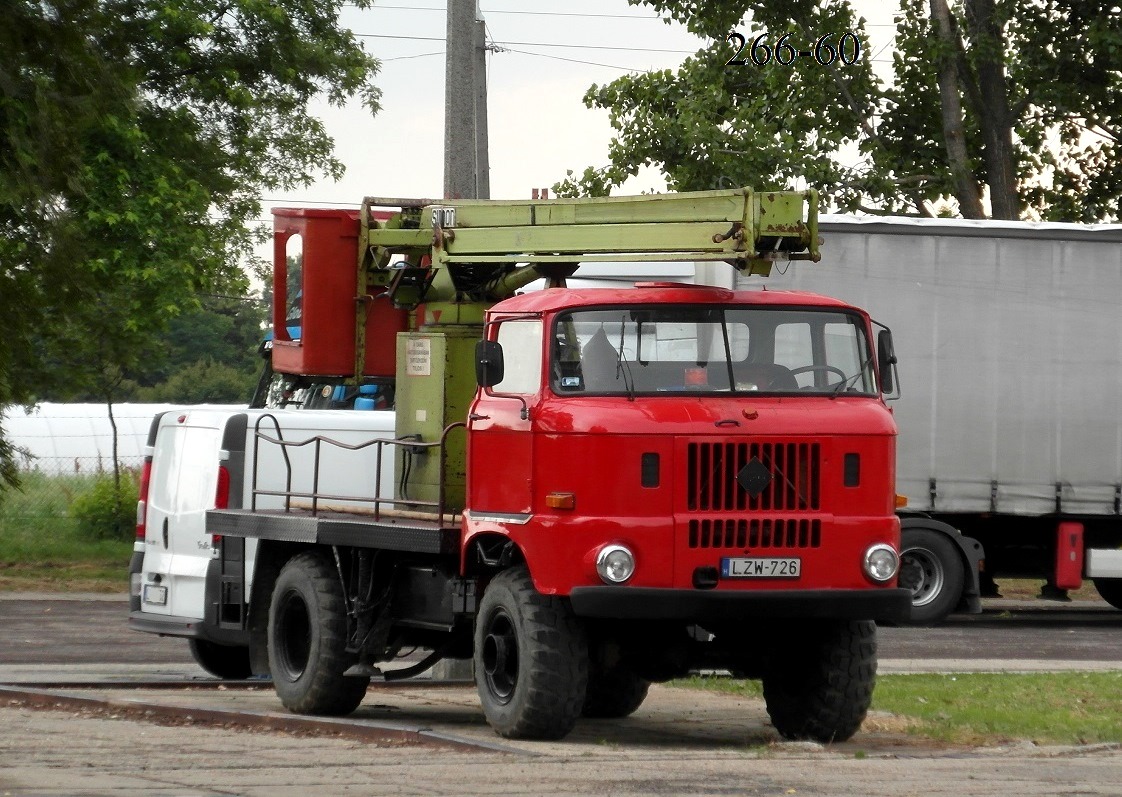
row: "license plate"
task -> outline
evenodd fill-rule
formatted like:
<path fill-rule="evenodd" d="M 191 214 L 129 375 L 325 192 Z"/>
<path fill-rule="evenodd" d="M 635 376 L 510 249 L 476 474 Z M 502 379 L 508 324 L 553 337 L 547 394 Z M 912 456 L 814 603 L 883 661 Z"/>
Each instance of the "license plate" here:
<path fill-rule="evenodd" d="M 801 559 L 793 557 L 752 557 L 750 558 L 723 558 L 721 564 L 721 573 L 723 578 L 798 578 L 801 574 Z"/>
<path fill-rule="evenodd" d="M 167 601 L 167 587 L 147 584 L 143 588 L 143 602 L 156 605 L 166 605 Z"/>

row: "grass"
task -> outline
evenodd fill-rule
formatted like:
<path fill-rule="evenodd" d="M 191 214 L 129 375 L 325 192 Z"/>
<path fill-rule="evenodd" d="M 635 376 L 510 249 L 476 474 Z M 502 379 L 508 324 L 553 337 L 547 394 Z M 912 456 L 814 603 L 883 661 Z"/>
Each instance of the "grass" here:
<path fill-rule="evenodd" d="M 879 675 L 871 709 L 905 718 L 904 729 L 907 734 L 953 744 L 990 745 L 1016 740 L 1029 740 L 1042 744 L 1122 743 L 1122 672 L 1071 672 L 1063 673 L 1000 674 L 992 673 L 944 675 L 914 674 Z M 759 682 L 735 680 L 724 676 L 678 680 L 677 685 L 757 698 L 763 698 Z"/>
<path fill-rule="evenodd" d="M 132 540 L 89 539 L 80 532 L 77 521 L 68 512 L 73 499 L 90 489 L 94 477 L 83 475 L 52 477 L 33 472 L 23 474 L 21 490 L 6 490 L 0 500 L 0 591 L 70 591 L 125 592 L 128 586 L 128 565 L 132 548 Z"/>

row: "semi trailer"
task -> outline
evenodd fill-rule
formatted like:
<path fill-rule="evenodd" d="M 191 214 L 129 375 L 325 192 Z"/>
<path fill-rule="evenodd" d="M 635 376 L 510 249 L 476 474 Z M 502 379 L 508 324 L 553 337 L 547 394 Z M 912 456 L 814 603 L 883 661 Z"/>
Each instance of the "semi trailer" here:
<path fill-rule="evenodd" d="M 905 497 L 900 583 L 913 591 L 913 621 L 935 622 L 981 595 L 996 595 L 994 578 L 1038 579 L 1042 597 L 1060 599 L 1089 580 L 1108 603 L 1122 609 L 1122 318 L 1116 306 L 1122 294 L 1122 226 L 960 220 L 822 216 L 819 229 L 831 266 L 811 269 L 795 262 L 766 279 L 708 270 L 707 281 L 732 288 L 813 289 L 863 306 L 893 328 L 900 361 L 900 398 L 892 403 L 899 430 L 896 490 Z"/>

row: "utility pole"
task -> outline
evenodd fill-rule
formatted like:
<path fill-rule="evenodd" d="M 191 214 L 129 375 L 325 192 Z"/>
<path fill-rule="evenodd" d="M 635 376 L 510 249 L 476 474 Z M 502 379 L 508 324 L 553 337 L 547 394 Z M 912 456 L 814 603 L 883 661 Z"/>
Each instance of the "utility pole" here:
<path fill-rule="evenodd" d="M 489 198 L 485 58 L 486 54 L 484 24 L 478 10 L 478 0 L 448 0 L 447 16 L 445 127 L 444 188 L 445 198 Z"/>
<path fill-rule="evenodd" d="M 474 20 L 473 55 L 473 64 L 475 127 L 475 156 L 476 198 L 483 199 L 490 198 L 489 177 L 488 107 L 486 64 L 487 49 L 486 44 L 486 25 L 480 14 Z"/>
<path fill-rule="evenodd" d="M 445 124 L 444 151 L 444 198 L 449 199 L 466 199 L 489 198 L 487 115 L 485 27 L 478 9 L 478 0 L 447 0 Z M 473 677 L 473 660 L 443 659 L 434 665 L 431 671 L 433 679 L 442 680 L 470 681 Z"/>

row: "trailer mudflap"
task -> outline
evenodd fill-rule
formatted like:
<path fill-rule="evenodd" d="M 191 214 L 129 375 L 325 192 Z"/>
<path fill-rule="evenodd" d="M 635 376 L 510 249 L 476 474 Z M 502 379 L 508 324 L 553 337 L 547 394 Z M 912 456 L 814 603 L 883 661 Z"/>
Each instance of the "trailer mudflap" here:
<path fill-rule="evenodd" d="M 1054 580 L 1055 586 L 1060 589 L 1075 590 L 1082 586 L 1084 558 L 1083 534 L 1084 528 L 1082 523 L 1074 522 L 1060 522 L 1057 529 Z"/>

